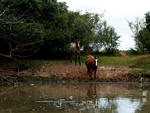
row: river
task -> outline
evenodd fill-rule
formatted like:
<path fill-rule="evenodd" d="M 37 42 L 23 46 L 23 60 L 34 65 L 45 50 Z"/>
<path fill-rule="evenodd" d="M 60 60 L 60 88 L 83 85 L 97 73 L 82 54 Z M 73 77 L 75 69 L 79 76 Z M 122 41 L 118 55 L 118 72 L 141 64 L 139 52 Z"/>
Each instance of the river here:
<path fill-rule="evenodd" d="M 150 84 L 128 83 L 37 83 L 33 84 L 31 83 L 29 84 L 22 84 L 14 86 L 0 86 L 0 113 L 150 113 L 150 92 Z"/>

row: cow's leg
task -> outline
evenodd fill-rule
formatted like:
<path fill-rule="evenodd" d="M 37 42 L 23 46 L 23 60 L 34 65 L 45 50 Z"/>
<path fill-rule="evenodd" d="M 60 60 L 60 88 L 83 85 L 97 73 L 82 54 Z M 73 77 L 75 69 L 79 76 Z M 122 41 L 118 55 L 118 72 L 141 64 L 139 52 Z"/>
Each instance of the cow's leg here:
<path fill-rule="evenodd" d="M 89 74 L 89 78 L 90 80 L 92 76 L 91 75 L 91 67 L 87 66 L 88 76 Z"/>
<path fill-rule="evenodd" d="M 90 68 L 90 75 L 91 79 L 90 77 L 91 81 L 93 78 L 93 70 L 94 69 Z"/>
<path fill-rule="evenodd" d="M 89 75 L 89 79 L 92 80 L 92 72 L 90 71 Z"/>
<path fill-rule="evenodd" d="M 77 57 L 79 56 L 75 55 L 75 66 L 77 63 Z"/>
<path fill-rule="evenodd" d="M 80 55 L 78 55 L 79 66 L 80 65 L 81 67 Z"/>
<path fill-rule="evenodd" d="M 93 79 L 93 75 L 92 77 L 93 73 L 93 68 L 90 70 L 92 70 L 91 73 L 91 79 Z"/>

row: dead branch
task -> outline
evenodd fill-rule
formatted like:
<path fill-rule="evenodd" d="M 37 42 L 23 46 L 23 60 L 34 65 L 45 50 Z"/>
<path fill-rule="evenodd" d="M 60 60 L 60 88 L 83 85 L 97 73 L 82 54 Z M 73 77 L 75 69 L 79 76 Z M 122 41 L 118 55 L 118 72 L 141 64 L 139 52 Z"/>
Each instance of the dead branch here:
<path fill-rule="evenodd" d="M 0 14 L 0 18 L 2 15 L 5 15 L 3 14 L 7 11 L 5 10 Z"/>
<path fill-rule="evenodd" d="M 37 49 L 33 51 L 32 52 L 30 55 L 23 56 L 19 55 L 15 55 L 15 53 L 13 56 L 21 58 L 25 58 L 29 57 L 38 52 L 40 48 Z"/>
<path fill-rule="evenodd" d="M 18 62 L 20 61 L 10 55 L 8 55 L 0 53 L 0 56 L 4 57 L 9 58 L 17 62 Z"/>

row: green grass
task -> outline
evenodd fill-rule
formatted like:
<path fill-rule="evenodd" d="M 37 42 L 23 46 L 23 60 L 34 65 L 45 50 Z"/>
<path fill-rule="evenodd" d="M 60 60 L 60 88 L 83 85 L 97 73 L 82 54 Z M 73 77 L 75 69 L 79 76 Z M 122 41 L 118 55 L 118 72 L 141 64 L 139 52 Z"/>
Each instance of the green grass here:
<path fill-rule="evenodd" d="M 146 57 L 147 60 L 145 61 L 149 62 L 150 64 L 150 60 L 148 61 L 148 58 L 150 59 L 150 55 L 135 55 L 133 56 L 126 57 L 120 56 L 98 56 L 99 61 L 98 59 L 99 65 L 100 66 L 121 66 L 136 67 L 134 66 L 138 67 L 138 63 L 140 60 L 141 59 L 145 59 Z M 84 63 L 85 59 L 85 56 L 82 56 L 81 59 L 82 59 L 82 63 Z M 145 63 L 147 62 L 142 62 L 144 63 L 140 65 L 146 66 L 145 65 Z"/>
<path fill-rule="evenodd" d="M 134 71 L 131 73 L 134 78 L 138 78 L 145 75 L 145 74 L 149 69 L 150 71 L 150 55 L 135 55 L 137 56 L 133 55 L 135 56 L 131 56 L 127 58 L 126 57 L 118 56 L 114 57 L 112 56 L 110 57 L 106 56 L 102 56 L 100 59 L 99 65 L 102 65 L 100 66 L 104 65 L 107 66 L 105 65 L 118 66 L 126 66 L 132 68 L 140 68 L 141 70 Z"/>
<path fill-rule="evenodd" d="M 99 62 L 99 66 L 127 66 L 132 68 L 136 67 L 137 68 L 150 69 L 150 55 L 134 55 L 136 56 L 131 56 L 127 58 L 122 56 L 98 56 L 99 61 L 97 62 Z M 66 64 L 71 63 L 67 60 L 25 60 L 24 59 L 23 64 L 29 68 L 37 68 L 41 66 L 41 65 L 48 64 L 61 64 L 68 65 Z M 81 56 L 81 61 L 83 66 L 85 61 L 86 56 Z M 74 60 L 73 63 L 74 65 Z"/>
<path fill-rule="evenodd" d="M 141 68 L 147 70 L 149 70 L 150 68 L 150 55 L 147 55 L 147 56 L 140 58 L 137 60 L 136 61 L 134 64 L 133 66 L 132 64 L 132 67 L 136 67 Z"/>
<path fill-rule="evenodd" d="M 126 66 L 131 67 L 129 66 L 135 65 L 138 60 L 147 56 L 148 55 L 140 55 L 138 56 L 131 56 L 127 58 L 126 57 L 118 56 L 105 56 L 99 57 L 99 65 L 104 65 L 107 66 L 105 65 L 118 66 Z"/>

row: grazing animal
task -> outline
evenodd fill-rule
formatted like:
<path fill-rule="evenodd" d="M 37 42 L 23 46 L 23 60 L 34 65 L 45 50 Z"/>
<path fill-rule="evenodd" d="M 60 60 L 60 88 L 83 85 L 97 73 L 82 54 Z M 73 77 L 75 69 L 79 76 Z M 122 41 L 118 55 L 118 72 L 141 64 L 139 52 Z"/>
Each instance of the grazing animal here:
<path fill-rule="evenodd" d="M 98 65 L 98 59 L 96 57 L 89 55 L 88 57 L 87 55 L 85 62 L 87 69 L 90 79 L 92 79 L 92 74 L 94 71 L 94 79 L 96 79 L 96 73 Z"/>
<path fill-rule="evenodd" d="M 69 58 L 70 62 L 72 62 L 72 58 L 74 54 L 75 57 L 75 65 L 76 65 L 78 60 L 79 64 L 80 65 L 81 65 L 80 56 L 80 41 L 76 41 L 75 43 L 70 43 L 69 46 L 68 50 Z"/>

